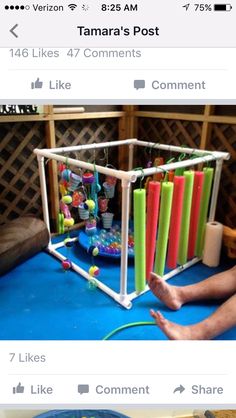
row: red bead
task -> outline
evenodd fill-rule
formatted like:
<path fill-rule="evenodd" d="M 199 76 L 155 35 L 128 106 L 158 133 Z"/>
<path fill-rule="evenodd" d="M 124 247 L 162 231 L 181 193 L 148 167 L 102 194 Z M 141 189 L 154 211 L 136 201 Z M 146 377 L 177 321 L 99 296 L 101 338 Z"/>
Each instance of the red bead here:
<path fill-rule="evenodd" d="M 68 259 L 62 261 L 62 266 L 64 270 L 69 270 L 72 266 L 72 264 L 70 260 Z"/>

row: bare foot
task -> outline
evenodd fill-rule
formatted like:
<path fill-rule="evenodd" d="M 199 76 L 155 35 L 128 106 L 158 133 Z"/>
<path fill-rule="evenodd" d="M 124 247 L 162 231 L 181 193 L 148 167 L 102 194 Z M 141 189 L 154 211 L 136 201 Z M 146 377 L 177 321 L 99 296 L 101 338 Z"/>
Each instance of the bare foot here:
<path fill-rule="evenodd" d="M 169 285 L 169 284 L 159 276 L 154 273 L 151 273 L 150 278 L 148 283 L 149 287 L 153 294 L 157 297 L 168 307 L 173 310 L 177 310 L 181 308 L 183 302 L 181 299 L 181 289 L 182 288 Z"/>
<path fill-rule="evenodd" d="M 172 322 L 166 319 L 160 312 L 156 312 L 152 310 L 150 310 L 151 317 L 152 316 L 155 320 L 155 321 L 158 326 L 165 334 L 170 340 L 187 340 L 200 339 L 202 338 L 197 338 L 197 337 L 192 331 L 192 327 L 190 326 L 182 326 Z"/>

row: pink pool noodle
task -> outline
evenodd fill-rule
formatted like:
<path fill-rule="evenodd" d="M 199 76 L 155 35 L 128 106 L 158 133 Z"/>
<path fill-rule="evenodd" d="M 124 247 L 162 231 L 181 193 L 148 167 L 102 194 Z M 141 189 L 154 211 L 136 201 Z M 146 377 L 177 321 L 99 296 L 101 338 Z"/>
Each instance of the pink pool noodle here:
<path fill-rule="evenodd" d="M 151 271 L 153 271 L 154 259 L 155 255 L 156 243 L 156 238 L 158 219 L 159 212 L 160 190 L 160 183 L 155 181 L 150 181 L 148 185 L 147 213 L 146 236 L 146 279 L 149 280 Z"/>
<path fill-rule="evenodd" d="M 63 214 L 64 214 L 65 218 L 71 219 L 69 218 L 71 218 L 71 214 L 69 209 L 67 205 L 64 202 L 60 201 L 60 209 Z"/>
<path fill-rule="evenodd" d="M 184 192 L 185 180 L 184 176 L 174 176 L 174 186 L 172 206 L 171 215 L 170 225 L 169 238 L 169 242 L 167 260 L 167 264 L 168 268 L 173 269 L 177 267 L 178 250 L 179 246 L 180 233 L 182 216 L 183 200 Z"/>
<path fill-rule="evenodd" d="M 193 195 L 192 199 L 191 214 L 190 220 L 189 239 L 188 254 L 188 258 L 190 259 L 194 257 L 195 247 L 197 236 L 198 223 L 200 211 L 200 208 L 202 192 L 204 177 L 204 173 L 200 171 L 196 171 L 194 177 Z"/>

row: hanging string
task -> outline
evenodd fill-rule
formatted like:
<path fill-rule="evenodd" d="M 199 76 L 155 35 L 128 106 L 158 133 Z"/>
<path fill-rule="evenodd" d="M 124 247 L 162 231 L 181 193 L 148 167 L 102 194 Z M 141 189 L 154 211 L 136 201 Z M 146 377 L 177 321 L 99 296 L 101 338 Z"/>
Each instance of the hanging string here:
<path fill-rule="evenodd" d="M 213 155 L 213 156 L 214 157 L 213 159 L 209 161 L 210 160 L 205 160 L 204 165 L 205 163 L 207 168 L 210 167 L 211 167 L 212 163 L 218 159 Z M 212 156 L 212 154 L 210 153 L 206 153 L 203 155 L 203 160 L 204 158 L 204 157 L 211 156 Z"/>
<path fill-rule="evenodd" d="M 165 164 L 169 164 L 173 162 L 174 160 L 175 162 L 175 157 L 170 158 L 168 161 L 167 160 Z"/>
<path fill-rule="evenodd" d="M 140 182 L 139 187 L 140 185 L 140 191 L 142 188 L 142 181 L 144 180 L 145 176 L 143 167 L 138 167 L 133 170 L 135 171 L 140 171 L 142 172 L 142 176 L 140 176 Z"/>
<path fill-rule="evenodd" d="M 166 170 L 165 175 L 163 181 L 164 182 L 168 182 L 168 176 L 169 172 L 167 171 Z"/>
<path fill-rule="evenodd" d="M 105 167 L 108 163 L 108 149 L 106 148 L 103 149 L 103 154 L 104 154 L 102 158 L 99 158 L 100 161 L 105 161 Z"/>
<path fill-rule="evenodd" d="M 169 171 L 164 169 L 163 167 L 159 166 L 155 167 L 163 172 L 164 178 L 160 181 L 163 182 L 168 182 L 168 177 Z"/>
<path fill-rule="evenodd" d="M 152 150 L 153 146 L 148 146 L 149 144 L 145 147 L 145 153 L 147 156 L 148 161 L 147 162 L 146 167 L 149 168 L 152 166 Z"/>
<path fill-rule="evenodd" d="M 181 153 L 178 159 L 179 162 L 183 161 L 186 156 L 186 153 Z"/>

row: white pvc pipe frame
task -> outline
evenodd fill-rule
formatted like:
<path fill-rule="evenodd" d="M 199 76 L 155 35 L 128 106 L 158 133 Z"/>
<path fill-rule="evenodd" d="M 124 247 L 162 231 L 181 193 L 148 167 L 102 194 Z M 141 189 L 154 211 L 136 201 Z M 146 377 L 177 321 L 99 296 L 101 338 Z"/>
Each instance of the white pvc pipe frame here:
<path fill-rule="evenodd" d="M 94 167 L 99 173 L 116 177 L 117 179 L 121 180 L 122 194 L 121 244 L 122 242 L 120 269 L 120 289 L 119 293 L 107 286 L 99 280 L 92 277 L 82 268 L 76 263 L 72 262 L 72 269 L 88 280 L 95 280 L 97 287 L 107 294 L 124 307 L 128 309 L 132 308 L 132 300 L 149 290 L 148 284 L 143 292 L 139 293 L 135 291 L 131 293 L 127 293 L 128 242 L 129 217 L 130 205 L 130 186 L 139 178 L 141 178 L 165 171 L 174 170 L 181 167 L 190 167 L 198 164 L 212 161 L 216 161 L 216 167 L 214 177 L 209 216 L 209 221 L 213 221 L 215 216 L 216 206 L 223 160 L 228 160 L 231 154 L 224 152 L 199 150 L 182 147 L 142 141 L 135 139 L 126 139 L 128 140 L 115 141 L 59 148 L 43 149 L 35 149 L 34 152 L 37 156 L 38 161 L 42 201 L 44 219 L 50 234 L 50 227 L 48 203 L 45 169 L 44 159 L 51 159 L 84 169 L 94 171 Z M 93 164 L 61 155 L 71 152 L 78 152 L 82 150 L 93 150 L 112 147 L 117 147 L 123 145 L 129 146 L 129 171 L 118 170 Z M 195 158 L 163 165 L 162 166 L 136 170 L 132 170 L 133 154 L 133 150 L 134 146 L 146 147 L 155 150 L 162 150 L 172 152 L 189 154 L 190 156 L 194 154 Z M 184 265 L 179 266 L 163 276 L 165 280 L 169 279 L 182 271 L 198 262 L 201 258 L 195 257 Z M 66 258 L 56 250 L 64 245 L 64 241 L 52 245 L 51 239 L 47 249 L 50 254 L 62 261 Z"/>

